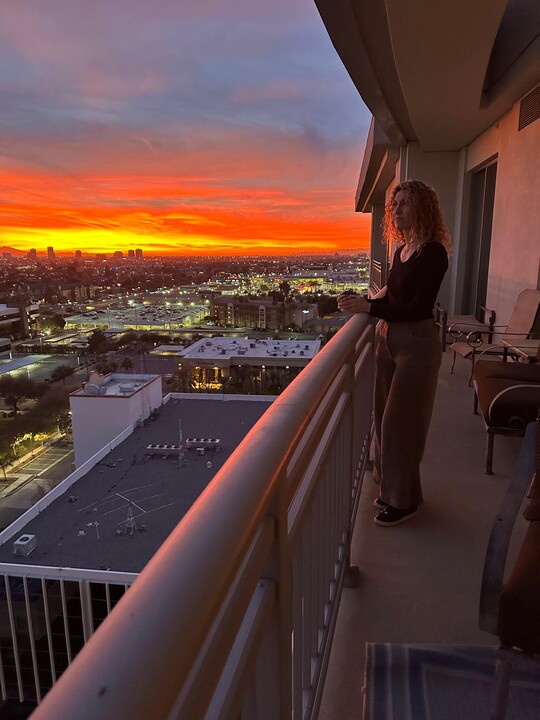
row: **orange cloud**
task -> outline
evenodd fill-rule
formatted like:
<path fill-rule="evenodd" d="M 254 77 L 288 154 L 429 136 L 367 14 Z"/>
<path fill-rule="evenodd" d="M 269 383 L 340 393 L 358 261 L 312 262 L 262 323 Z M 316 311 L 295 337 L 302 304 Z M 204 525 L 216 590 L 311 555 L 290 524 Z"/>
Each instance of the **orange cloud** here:
<path fill-rule="evenodd" d="M 369 219 L 354 212 L 351 176 L 357 172 L 357 160 L 347 147 L 335 143 L 323 153 L 313 137 L 284 135 L 274 132 L 251 134 L 217 129 L 213 142 L 208 142 L 208 134 L 194 128 L 187 142 L 185 127 L 181 139 L 173 140 L 137 133 L 121 137 L 107 131 L 80 143 L 60 139 L 51 147 L 29 140 L 30 153 L 40 157 L 40 171 L 28 163 L 12 163 L 12 169 L 0 176 L 0 216 L 3 228 L 2 244 L 25 250 L 53 245 L 58 253 L 70 253 L 77 249 L 94 254 L 139 247 L 151 254 L 275 254 L 366 249 L 369 244 Z"/>

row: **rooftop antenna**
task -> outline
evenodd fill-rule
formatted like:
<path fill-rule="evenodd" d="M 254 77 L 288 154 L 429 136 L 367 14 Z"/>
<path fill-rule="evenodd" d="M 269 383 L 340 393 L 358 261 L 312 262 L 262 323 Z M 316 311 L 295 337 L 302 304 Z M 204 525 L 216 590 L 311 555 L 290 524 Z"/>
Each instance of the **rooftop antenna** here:
<path fill-rule="evenodd" d="M 137 528 L 131 505 L 129 505 L 128 509 L 126 522 L 125 529 L 125 534 L 133 535 L 134 532 Z"/>
<path fill-rule="evenodd" d="M 179 419 L 179 450 L 177 458 L 177 463 L 178 467 L 186 467 L 189 465 L 183 446 L 183 437 L 181 419 Z"/>

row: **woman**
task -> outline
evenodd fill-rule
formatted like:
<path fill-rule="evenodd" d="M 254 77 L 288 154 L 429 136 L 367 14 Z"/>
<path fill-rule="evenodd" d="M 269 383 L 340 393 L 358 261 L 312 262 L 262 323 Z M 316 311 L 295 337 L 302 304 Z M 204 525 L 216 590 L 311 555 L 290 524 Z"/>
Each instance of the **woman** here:
<path fill-rule="evenodd" d="M 376 524 L 387 527 L 397 525 L 415 516 L 423 500 L 419 468 L 423 455 L 434 402 L 438 373 L 441 361 L 441 347 L 434 319 L 433 310 L 440 286 L 448 266 L 449 234 L 444 224 L 437 195 L 433 189 L 418 180 L 410 180 L 395 186 L 385 210 L 384 233 L 386 242 L 398 243 L 384 294 L 370 300 L 355 295 L 343 295 L 337 300 L 340 310 L 353 313 L 365 312 L 381 320 L 377 330 L 374 416 L 375 422 L 374 480 L 380 484 L 380 495 L 374 502 L 380 511 L 375 518 Z"/>

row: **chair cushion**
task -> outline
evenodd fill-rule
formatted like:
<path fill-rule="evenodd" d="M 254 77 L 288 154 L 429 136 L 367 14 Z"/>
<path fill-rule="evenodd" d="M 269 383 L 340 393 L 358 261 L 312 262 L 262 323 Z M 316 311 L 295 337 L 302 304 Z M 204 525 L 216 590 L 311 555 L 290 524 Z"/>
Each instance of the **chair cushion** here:
<path fill-rule="evenodd" d="M 474 382 L 479 405 L 484 420 L 488 426 L 493 427 L 524 431 L 527 424 L 535 421 L 538 417 L 538 411 L 540 404 L 540 382 L 531 389 L 530 382 L 520 382 L 514 379 L 488 377 L 475 378 Z M 523 386 L 523 390 L 519 392 L 514 390 L 496 397 L 501 393 L 511 387 Z"/>
<path fill-rule="evenodd" d="M 500 601 L 498 635 L 504 645 L 517 647 L 531 653 L 540 653 L 540 522 L 536 521 L 530 524 L 513 570 L 508 582 L 503 590 Z"/>
<path fill-rule="evenodd" d="M 532 363 L 523 363 L 499 361 L 494 361 L 478 360 L 475 366 L 473 377 L 475 380 L 482 381 L 481 379 L 491 377 L 502 378 L 526 382 L 540 382 L 540 364 Z"/>

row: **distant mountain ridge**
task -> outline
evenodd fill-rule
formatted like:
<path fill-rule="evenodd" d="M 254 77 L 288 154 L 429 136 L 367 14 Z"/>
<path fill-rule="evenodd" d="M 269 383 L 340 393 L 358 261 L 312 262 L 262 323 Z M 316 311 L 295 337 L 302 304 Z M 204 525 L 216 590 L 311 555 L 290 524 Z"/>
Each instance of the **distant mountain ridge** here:
<path fill-rule="evenodd" d="M 0 253 L 7 252 L 11 253 L 13 255 L 17 256 L 21 256 L 26 254 L 25 252 L 8 246 L 0 246 Z"/>

